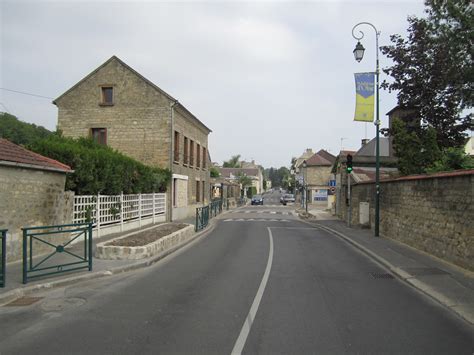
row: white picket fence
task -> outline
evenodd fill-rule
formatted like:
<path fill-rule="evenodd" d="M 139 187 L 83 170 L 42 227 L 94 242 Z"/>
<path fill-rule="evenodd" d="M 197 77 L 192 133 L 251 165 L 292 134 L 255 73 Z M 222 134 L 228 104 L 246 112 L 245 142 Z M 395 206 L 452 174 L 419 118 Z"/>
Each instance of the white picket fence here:
<path fill-rule="evenodd" d="M 120 226 L 119 231 L 124 231 L 125 225 L 133 223 L 138 224 L 137 227 L 141 227 L 143 222 L 144 224 L 155 223 L 159 218 L 161 222 L 166 215 L 166 194 L 162 193 L 150 193 L 152 194 L 116 195 L 79 195 L 74 197 L 73 219 L 73 223 L 83 223 L 88 221 L 92 221 L 99 237 L 104 228 L 112 229 L 108 227 L 115 225 Z"/>

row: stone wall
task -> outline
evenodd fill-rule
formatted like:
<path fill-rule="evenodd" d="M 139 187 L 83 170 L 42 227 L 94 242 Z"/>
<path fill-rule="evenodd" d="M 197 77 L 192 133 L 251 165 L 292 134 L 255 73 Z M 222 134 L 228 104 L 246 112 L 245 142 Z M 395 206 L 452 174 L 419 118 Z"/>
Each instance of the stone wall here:
<path fill-rule="evenodd" d="M 474 270 L 474 170 L 469 170 L 429 176 L 420 176 L 406 177 L 381 183 L 380 194 L 380 234 L 385 237 L 392 238 L 467 269 Z M 356 226 L 359 222 L 359 202 L 369 202 L 370 208 L 369 223 L 372 229 L 374 225 L 375 210 L 374 208 L 375 186 L 372 182 L 352 186 L 352 206 L 351 223 Z M 341 217 L 347 219 L 347 206 L 343 203 Z M 345 188 L 341 196 L 345 202 L 346 193 Z"/>
<path fill-rule="evenodd" d="M 7 241 L 7 261 L 11 262 L 22 258 L 22 227 L 43 226 L 72 223 L 74 195 L 72 192 L 64 192 L 66 174 L 62 173 L 13 167 L 0 166 L 0 203 L 1 207 L 0 220 L 0 228 L 8 228 Z M 35 247 L 35 251 L 39 253 L 52 249 L 43 244 Z"/>

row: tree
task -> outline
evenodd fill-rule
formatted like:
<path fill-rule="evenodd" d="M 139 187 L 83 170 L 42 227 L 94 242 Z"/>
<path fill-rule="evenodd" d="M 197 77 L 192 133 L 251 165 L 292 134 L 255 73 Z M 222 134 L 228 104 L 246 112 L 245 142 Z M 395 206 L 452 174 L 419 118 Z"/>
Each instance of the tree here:
<path fill-rule="evenodd" d="M 21 145 L 26 145 L 31 144 L 39 140 L 48 137 L 54 133 L 41 126 L 36 126 L 35 124 L 31 124 L 21 121 L 13 115 L 6 113 L 2 112 L 0 115 L 0 138 L 4 138 L 16 144 Z"/>
<path fill-rule="evenodd" d="M 242 172 L 237 175 L 238 177 L 238 181 L 241 186 L 243 190 L 242 194 L 243 192 L 244 194 L 245 188 L 251 186 L 252 184 L 252 179 L 243 173 Z"/>
<path fill-rule="evenodd" d="M 233 155 L 228 161 L 224 161 L 223 166 L 223 167 L 228 168 L 239 168 L 241 167 L 240 160 L 241 155 Z"/>
<path fill-rule="evenodd" d="M 397 91 L 398 106 L 413 109 L 415 115 L 421 122 L 418 138 L 423 140 L 423 133 L 429 126 L 435 129 L 437 144 L 441 150 L 451 147 L 459 147 L 465 143 L 465 131 L 472 126 L 472 114 L 463 114 L 465 110 L 473 107 L 474 96 L 473 92 L 474 70 L 472 45 L 474 34 L 474 10 L 470 0 L 425 0 L 427 18 L 408 17 L 408 36 L 405 40 L 399 35 L 391 35 L 392 45 L 380 47 L 382 52 L 395 64 L 382 70 L 393 78 L 393 82 L 384 81 L 381 86 L 390 91 Z"/>
<path fill-rule="evenodd" d="M 398 168 L 403 175 L 416 174 L 424 173 L 426 169 L 434 164 L 436 160 L 440 159 L 441 154 L 436 141 L 436 131 L 431 127 L 426 130 L 421 132 L 409 131 L 405 122 L 401 120 L 397 119 L 392 122 L 392 132 L 394 139 L 393 141 L 395 154 L 398 158 Z"/>
<path fill-rule="evenodd" d="M 215 167 L 211 167 L 210 170 L 210 177 L 213 178 L 218 178 L 220 175 L 219 170 Z"/>

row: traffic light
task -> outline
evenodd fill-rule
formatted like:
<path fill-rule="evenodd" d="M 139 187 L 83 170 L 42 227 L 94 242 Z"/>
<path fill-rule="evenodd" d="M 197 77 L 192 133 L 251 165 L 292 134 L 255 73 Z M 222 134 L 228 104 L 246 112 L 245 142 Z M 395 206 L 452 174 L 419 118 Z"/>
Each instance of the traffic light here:
<path fill-rule="evenodd" d="M 347 157 L 346 171 L 350 174 L 352 172 L 353 168 L 353 159 L 352 155 L 348 154 Z"/>

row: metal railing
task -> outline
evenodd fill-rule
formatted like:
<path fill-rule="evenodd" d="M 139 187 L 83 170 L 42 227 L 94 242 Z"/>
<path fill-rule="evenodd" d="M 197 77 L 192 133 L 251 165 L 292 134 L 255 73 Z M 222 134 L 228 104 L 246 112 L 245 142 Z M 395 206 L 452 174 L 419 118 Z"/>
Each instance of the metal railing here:
<path fill-rule="evenodd" d="M 7 229 L 0 229 L 1 246 L 1 250 L 0 271 L 0 287 L 5 287 L 6 281 L 6 243 Z"/>
<path fill-rule="evenodd" d="M 221 213 L 222 211 L 222 200 L 220 199 L 218 199 L 214 201 L 209 205 L 210 207 L 210 218 L 214 217 Z"/>
<path fill-rule="evenodd" d="M 237 206 L 239 207 L 245 205 L 246 205 L 247 199 L 244 197 L 240 197 L 242 198 L 237 199 Z"/>
<path fill-rule="evenodd" d="M 209 217 L 210 205 L 196 208 L 196 217 L 195 232 L 199 231 L 203 229 L 208 225 L 209 221 Z"/>
<path fill-rule="evenodd" d="M 63 273 L 76 270 L 87 269 L 92 272 L 92 223 L 78 223 L 75 224 L 35 227 L 22 228 L 23 232 L 23 283 L 25 284 L 31 279 L 38 277 Z M 36 256 L 34 248 L 42 249 L 42 247 L 47 249 L 54 248 L 53 252 Z M 71 244 L 80 237 L 84 236 L 84 243 L 83 247 L 78 243 Z M 61 242 L 54 241 L 57 237 Z"/>

